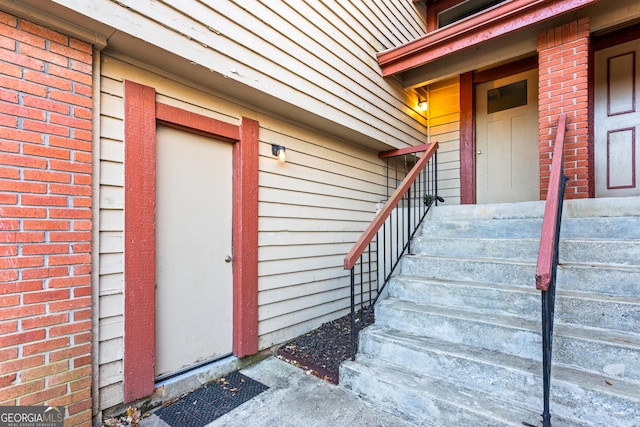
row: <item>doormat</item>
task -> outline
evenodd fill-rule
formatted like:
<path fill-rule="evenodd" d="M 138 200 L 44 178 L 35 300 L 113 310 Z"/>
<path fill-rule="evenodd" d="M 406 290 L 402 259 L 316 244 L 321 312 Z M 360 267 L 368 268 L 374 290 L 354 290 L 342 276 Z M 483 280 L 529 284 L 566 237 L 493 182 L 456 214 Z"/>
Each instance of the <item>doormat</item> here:
<path fill-rule="evenodd" d="M 268 389 L 268 387 L 238 372 L 233 372 L 177 400 L 171 404 L 156 411 L 155 414 L 172 427 L 202 427 Z"/>

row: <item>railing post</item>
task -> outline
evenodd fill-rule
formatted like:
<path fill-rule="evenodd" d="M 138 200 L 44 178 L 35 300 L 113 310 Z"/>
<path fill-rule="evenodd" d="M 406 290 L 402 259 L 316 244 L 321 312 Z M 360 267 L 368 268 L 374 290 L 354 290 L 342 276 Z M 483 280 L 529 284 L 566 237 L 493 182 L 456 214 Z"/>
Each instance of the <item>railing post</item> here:
<path fill-rule="evenodd" d="M 351 332 L 350 336 L 351 346 L 351 359 L 355 361 L 356 347 L 356 338 L 357 332 L 355 328 L 355 278 L 354 267 L 350 271 L 350 277 L 351 299 L 351 307 L 350 326 Z"/>
<path fill-rule="evenodd" d="M 411 240 L 412 242 L 411 236 L 412 232 L 411 221 L 411 196 L 412 192 L 411 190 L 413 186 L 413 185 L 409 187 L 407 194 L 407 229 L 407 237 L 408 241 L 407 254 L 412 254 L 411 247 Z"/>

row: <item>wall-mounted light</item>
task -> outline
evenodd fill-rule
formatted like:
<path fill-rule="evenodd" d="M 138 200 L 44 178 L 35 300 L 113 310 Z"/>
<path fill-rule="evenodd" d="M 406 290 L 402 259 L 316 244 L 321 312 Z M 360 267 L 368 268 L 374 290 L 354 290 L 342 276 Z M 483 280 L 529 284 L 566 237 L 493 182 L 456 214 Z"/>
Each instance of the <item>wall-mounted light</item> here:
<path fill-rule="evenodd" d="M 421 111 L 427 111 L 428 108 L 428 104 L 427 100 L 420 97 L 419 96 L 417 104 L 417 108 Z"/>
<path fill-rule="evenodd" d="M 276 157 L 277 157 L 280 162 L 285 162 L 286 158 L 286 149 L 284 146 L 278 145 L 272 145 L 272 154 Z"/>

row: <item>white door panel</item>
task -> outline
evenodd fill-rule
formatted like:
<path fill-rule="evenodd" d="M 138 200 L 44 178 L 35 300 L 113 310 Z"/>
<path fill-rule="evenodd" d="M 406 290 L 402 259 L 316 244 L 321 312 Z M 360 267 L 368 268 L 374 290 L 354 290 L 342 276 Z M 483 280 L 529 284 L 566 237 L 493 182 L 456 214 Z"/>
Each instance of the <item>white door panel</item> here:
<path fill-rule="evenodd" d="M 163 376 L 208 360 L 227 355 L 232 352 L 232 265 L 224 260 L 231 252 L 232 208 L 232 144 L 170 128 L 159 126 L 157 130 L 156 199 L 156 282 L 156 376 Z"/>
<path fill-rule="evenodd" d="M 596 197 L 634 196 L 640 195 L 640 184 L 638 186 L 637 171 L 640 166 L 640 154 L 637 139 L 640 123 L 640 113 L 637 104 L 640 94 L 639 80 L 640 72 L 640 40 L 636 40 L 595 52 L 595 59 L 594 159 L 595 167 L 595 187 Z"/>

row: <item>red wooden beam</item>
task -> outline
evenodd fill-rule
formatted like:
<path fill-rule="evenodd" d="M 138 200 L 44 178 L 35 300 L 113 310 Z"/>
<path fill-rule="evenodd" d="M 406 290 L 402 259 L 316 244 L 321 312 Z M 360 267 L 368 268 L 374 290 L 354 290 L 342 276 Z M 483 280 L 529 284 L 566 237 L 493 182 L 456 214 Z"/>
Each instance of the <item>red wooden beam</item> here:
<path fill-rule="evenodd" d="M 427 151 L 432 144 L 421 144 L 421 145 L 386 151 L 382 152 L 378 155 L 380 159 L 397 156 L 425 151 Z"/>
<path fill-rule="evenodd" d="M 432 158 L 438 147 L 438 142 L 430 144 L 426 152 L 409 172 L 403 182 L 395 191 L 382 209 L 377 214 L 364 232 L 345 257 L 344 262 L 344 270 L 350 270 L 355 264 L 386 220 L 416 179 L 428 161 Z"/>
<path fill-rule="evenodd" d="M 560 197 L 560 188 L 563 183 L 562 176 L 563 172 L 564 150 L 564 140 L 566 125 L 566 114 L 561 114 L 558 120 L 557 132 L 553 154 L 549 185 L 546 202 L 536 272 L 536 289 L 544 291 L 548 289 L 551 279 L 551 275 L 554 259 L 555 234 L 557 229 L 557 223 L 561 219 L 557 217 L 558 208 L 558 204 L 564 202 Z"/>
<path fill-rule="evenodd" d="M 600 0 L 512 0 L 485 12 L 429 33 L 413 41 L 378 54 L 378 60 L 383 76 L 388 76 L 400 73 L 481 43 L 501 37 L 526 27 L 532 26 L 563 14 L 568 13 L 595 3 Z"/>

